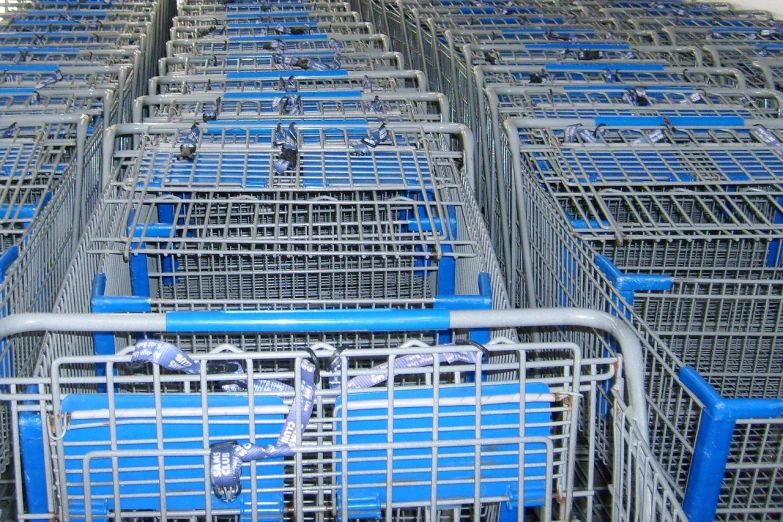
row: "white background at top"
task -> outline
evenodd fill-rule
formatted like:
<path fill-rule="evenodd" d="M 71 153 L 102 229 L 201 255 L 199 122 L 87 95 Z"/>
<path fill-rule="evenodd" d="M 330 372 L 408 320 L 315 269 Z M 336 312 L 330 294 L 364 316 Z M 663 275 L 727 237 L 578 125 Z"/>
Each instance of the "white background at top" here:
<path fill-rule="evenodd" d="M 783 0 L 731 0 L 731 3 L 743 9 L 755 9 L 771 11 L 781 17 L 783 17 Z"/>

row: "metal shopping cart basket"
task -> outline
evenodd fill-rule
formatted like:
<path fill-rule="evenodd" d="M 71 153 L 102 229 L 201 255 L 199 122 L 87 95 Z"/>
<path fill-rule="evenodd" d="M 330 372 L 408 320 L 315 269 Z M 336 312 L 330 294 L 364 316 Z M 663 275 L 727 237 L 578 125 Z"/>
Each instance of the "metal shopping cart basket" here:
<path fill-rule="evenodd" d="M 43 496 L 18 494 L 43 516 L 60 512 L 71 519 L 112 516 L 177 518 L 238 514 L 242 520 L 254 516 L 293 519 L 377 519 L 390 515 L 418 520 L 447 513 L 476 520 L 517 520 L 535 508 L 543 520 L 568 518 L 593 499 L 575 480 L 576 446 L 584 421 L 595 413 L 601 383 L 623 380 L 633 406 L 625 411 L 632 427 L 644 405 L 638 402 L 641 387 L 631 382 L 640 369 L 640 349 L 633 332 L 611 316 L 581 310 L 511 311 L 487 315 L 477 312 L 378 311 L 207 313 L 215 325 L 177 328 L 207 334 L 227 328 L 226 315 L 238 334 L 344 332 L 349 335 L 357 328 L 388 337 L 388 347 L 369 350 L 349 345 L 337 352 L 331 345 L 314 345 L 314 351 L 240 352 L 230 349 L 191 356 L 153 338 L 135 343 L 134 355 L 84 356 L 77 351 L 42 370 L 42 379 L 29 381 L 28 392 L 7 395 L 19 417 L 20 456 L 26 470 L 48 454 L 56 458 L 56 466 L 30 469 Z M 177 324 L 180 312 L 160 314 L 105 315 L 102 326 L 91 315 L 61 316 L 83 330 L 146 331 L 163 333 Z M 460 332 L 475 328 L 494 328 L 506 338 L 483 343 L 489 360 L 480 362 L 481 349 L 450 344 L 431 346 L 409 338 L 432 327 Z M 129 375 L 121 369 L 144 352 L 161 348 L 191 362 L 192 373 L 166 372 L 152 365 L 149 374 Z M 235 454 L 248 439 L 260 449 L 272 443 L 287 424 L 297 435 L 283 439 L 290 448 L 249 465 Z M 562 327 L 564 340 L 517 342 L 514 328 Z M 48 425 L 49 414 L 69 421 L 55 424 L 57 442 L 41 444 L 30 437 Z M 616 336 L 625 364 L 623 373 L 610 370 L 620 355 L 609 347 L 603 332 Z M 210 478 L 211 460 L 235 462 L 237 471 Z M 74 335 L 53 333 L 46 341 L 45 349 L 59 352 Z M 289 326 L 267 326 L 275 317 L 286 318 Z M 241 374 L 214 373 L 217 367 L 236 368 Z M 37 325 L 56 332 L 63 321 Z M 108 429 L 94 431 L 98 416 Z M 621 414 L 620 388 L 613 384 Z M 83 367 L 105 368 L 104 376 Z M 125 419 L 136 425 L 131 437 Z M 48 486 L 56 482 L 64 486 L 57 492 Z M 320 366 L 320 381 L 312 374 Z M 568 342 L 570 334 L 582 342 Z"/>
<path fill-rule="evenodd" d="M 270 121 L 274 123 L 283 120 L 318 119 L 359 120 L 395 122 L 445 122 L 449 121 L 449 106 L 445 96 L 438 93 L 365 93 L 358 91 L 302 91 L 286 94 L 261 92 L 257 93 L 243 93 L 237 92 L 184 95 L 163 95 L 138 98 L 134 103 L 133 123 L 159 123 L 217 121 Z"/>
<path fill-rule="evenodd" d="M 503 144 L 503 124 L 507 119 L 520 117 L 537 118 L 569 118 L 605 116 L 679 116 L 683 117 L 732 116 L 747 118 L 780 118 L 781 100 L 778 92 L 735 89 L 695 88 L 689 85 L 642 88 L 637 86 L 612 84 L 603 86 L 591 85 L 543 86 L 530 85 L 521 87 L 495 86 L 486 88 L 487 110 L 482 133 L 492 138 L 479 147 L 485 177 L 478 184 L 486 192 L 478 191 L 481 209 L 495 209 L 488 220 L 489 231 L 502 265 L 507 267 L 507 279 L 512 277 L 508 270 L 510 251 L 503 244 L 510 233 L 507 228 L 512 224 L 505 217 L 513 208 L 507 195 L 510 184 L 504 154 L 496 144 Z M 638 97 L 644 98 L 647 103 L 640 103 Z"/>
<path fill-rule="evenodd" d="M 623 188 L 605 178 L 592 180 L 590 191 L 597 191 L 624 236 L 622 244 L 595 249 L 605 254 L 598 263 L 622 292 L 625 304 L 642 318 L 663 342 L 661 355 L 668 364 L 659 366 L 652 382 L 661 382 L 652 395 L 663 418 L 653 419 L 652 445 L 692 520 L 729 519 L 739 513 L 749 519 L 763 519 L 780 512 L 782 503 L 770 486 L 782 464 L 774 449 L 781 441 L 781 399 L 776 387 L 777 326 L 782 302 L 779 291 L 781 189 L 775 140 L 781 136 L 776 122 L 718 122 L 675 122 L 677 131 L 663 131 L 681 139 L 668 141 L 655 151 L 638 150 L 622 159 Z M 684 172 L 671 161 L 667 170 L 656 173 L 652 161 L 653 154 L 663 160 L 696 156 L 700 153 L 699 169 L 691 162 Z M 581 239 L 589 240 L 597 221 L 569 219 Z M 624 135 L 611 155 L 617 158 L 622 143 L 633 144 L 628 127 L 618 119 L 610 132 Z M 636 182 L 645 176 L 656 176 L 655 190 L 644 190 Z M 624 213 L 633 206 L 639 209 L 651 202 L 663 212 Z M 631 161 L 632 156 L 645 159 L 645 173 Z M 661 178 L 667 174 L 684 182 L 671 184 Z M 686 178 L 701 173 L 710 181 Z M 711 210 L 712 202 L 721 202 L 719 211 Z M 613 171 L 605 160 L 602 173 Z M 652 242 L 642 237 L 650 233 Z"/>

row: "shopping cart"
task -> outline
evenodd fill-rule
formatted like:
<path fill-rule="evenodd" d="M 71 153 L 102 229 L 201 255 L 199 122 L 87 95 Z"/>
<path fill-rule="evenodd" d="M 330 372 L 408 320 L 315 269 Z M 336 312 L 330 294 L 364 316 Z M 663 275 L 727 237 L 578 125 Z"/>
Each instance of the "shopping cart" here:
<path fill-rule="evenodd" d="M 428 92 L 427 78 L 419 71 L 369 71 L 365 73 L 346 71 L 266 71 L 247 73 L 228 73 L 224 75 L 194 75 L 153 77 L 150 81 L 149 94 L 182 94 L 237 91 L 246 92 L 271 91 L 279 93 L 285 91 L 284 85 L 288 82 L 295 82 L 297 90 L 302 92 L 314 90 L 323 91 L 345 90 L 369 92 Z"/>
<path fill-rule="evenodd" d="M 364 349 L 349 342 L 342 346 L 316 344 L 312 351 L 242 352 L 226 347 L 200 355 L 189 355 L 154 338 L 139 341 L 122 354 L 96 358 L 80 355 L 78 337 L 65 333 L 48 335 L 44 350 L 72 353 L 43 368 L 41 378 L 29 381 L 26 394 L 12 381 L 12 393 L 2 397 L 11 402 L 20 422 L 14 436 L 27 478 L 25 492 L 17 492 L 29 515 L 84 517 L 167 517 L 231 515 L 305 519 L 376 519 L 392 515 L 417 520 L 448 513 L 477 520 L 512 520 L 535 508 L 543 519 L 567 519 L 593 503 L 593 491 L 584 490 L 576 471 L 581 437 L 587 437 L 601 396 L 602 383 L 612 384 L 619 411 L 634 423 L 645 406 L 639 403 L 641 372 L 639 346 L 631 330 L 613 317 L 583 310 L 554 309 L 542 311 L 477 312 L 368 311 L 208 313 L 62 315 L 60 320 L 43 322 L 54 316 L 30 316 L 35 328 L 125 331 L 219 333 L 229 327 L 243 337 L 277 332 L 283 350 L 285 333 L 335 332 L 351 338 L 359 330 L 388 338 L 388 348 Z M 418 331 L 434 328 L 460 332 L 489 327 L 503 335 L 481 347 L 448 344 L 433 346 L 415 340 Z M 190 373 L 166 372 L 151 364 L 143 375 L 128 373 L 128 363 L 156 350 L 170 350 L 172 356 L 192 361 Z M 281 438 L 289 448 L 251 464 L 241 463 L 238 444 L 250 440 L 260 449 L 273 442 L 286 424 L 296 435 Z M 517 341 L 515 329 L 544 329 L 559 326 L 564 335 L 538 342 Z M 236 472 L 210 474 L 212 458 L 236 464 Z M 49 416 L 54 414 L 56 435 L 51 445 L 40 443 Z M 622 411 L 622 383 L 633 406 Z M 105 368 L 104 377 L 84 368 L 85 364 Z M 617 351 L 611 350 L 605 334 L 617 338 Z M 234 368 L 242 373 L 216 373 L 217 368 Z M 55 466 L 44 466 L 48 454 L 55 458 Z M 190 322 L 202 316 L 213 324 Z M 312 373 L 320 366 L 320 382 Z"/>
<path fill-rule="evenodd" d="M 275 123 L 284 119 L 316 119 L 359 120 L 395 122 L 447 122 L 449 113 L 448 101 L 443 95 L 436 93 L 364 93 L 356 91 L 333 92 L 315 91 L 304 91 L 285 95 L 278 93 L 239 93 L 235 92 L 187 95 L 163 95 L 138 98 L 134 103 L 133 123 L 158 123 L 216 121 L 258 121 L 267 120 Z"/>
<path fill-rule="evenodd" d="M 256 3 L 240 3 L 234 2 L 230 3 L 216 2 L 211 3 L 201 2 L 180 2 L 177 7 L 177 15 L 184 16 L 222 15 L 251 16 L 257 14 L 262 16 L 272 12 L 295 12 L 303 10 L 338 13 L 349 13 L 353 10 L 348 2 L 328 1 L 319 1 L 317 2 L 276 2 L 272 10 L 267 6 Z"/>
<path fill-rule="evenodd" d="M 347 22 L 326 21 L 320 22 L 295 21 L 285 22 L 278 21 L 264 22 L 231 22 L 217 25 L 213 20 L 204 19 L 202 25 L 189 26 L 175 25 L 171 30 L 171 40 L 203 38 L 211 36 L 236 37 L 276 36 L 321 34 L 334 35 L 370 35 L 375 34 L 374 26 L 368 23 L 351 21 Z"/>

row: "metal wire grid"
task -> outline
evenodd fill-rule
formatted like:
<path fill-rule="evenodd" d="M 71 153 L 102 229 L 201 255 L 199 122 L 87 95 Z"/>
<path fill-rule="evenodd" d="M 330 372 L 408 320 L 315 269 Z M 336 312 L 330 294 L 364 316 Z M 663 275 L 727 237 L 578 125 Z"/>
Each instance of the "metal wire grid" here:
<path fill-rule="evenodd" d="M 471 30 L 463 29 L 446 29 L 437 44 L 436 67 L 444 74 L 450 73 L 452 78 L 456 76 L 454 69 L 457 63 L 463 60 L 462 51 L 464 45 L 497 44 L 522 44 L 529 45 L 537 43 L 552 43 L 552 39 L 559 37 L 577 38 L 577 47 L 583 44 L 598 43 L 606 44 L 617 43 L 647 46 L 659 46 L 656 33 L 648 31 L 627 31 L 614 29 L 570 27 L 565 28 L 552 25 L 549 29 L 541 28 L 532 28 L 528 25 L 524 25 L 518 28 L 507 28 L 499 30 L 494 30 L 476 27 Z M 451 94 L 447 89 L 450 85 L 444 84 L 444 91 L 447 95 Z"/>
<path fill-rule="evenodd" d="M 275 29 L 280 26 L 292 28 L 301 27 L 308 27 L 310 34 L 341 35 L 372 35 L 376 33 L 373 24 L 361 22 L 341 22 L 333 21 L 313 23 L 305 26 L 299 21 L 285 24 L 276 22 L 270 24 L 248 23 L 229 23 L 221 25 L 206 25 L 199 27 L 188 27 L 176 26 L 171 29 L 171 40 L 186 39 L 197 39 L 209 37 L 255 37 L 276 36 Z"/>
<path fill-rule="evenodd" d="M 268 52 L 267 46 L 280 36 L 247 36 L 245 37 L 208 37 L 192 39 L 169 40 L 166 45 L 167 50 L 166 55 L 172 57 L 183 55 L 210 55 L 218 53 L 247 54 Z M 341 52 L 361 52 L 378 51 L 387 52 L 392 51 L 387 36 L 375 34 L 371 35 L 355 34 L 347 35 L 334 33 L 320 38 L 292 36 L 283 37 L 290 50 L 313 51 L 333 50 L 330 46 L 330 39 L 341 44 Z"/>
<path fill-rule="evenodd" d="M 754 77 L 758 75 L 758 70 L 752 67 L 751 64 L 756 61 L 771 58 L 775 59 L 783 57 L 783 46 L 777 43 L 754 43 L 750 42 L 744 43 L 724 44 L 714 41 L 707 45 L 703 46 L 705 60 L 706 64 L 714 66 L 721 66 L 725 65 L 737 67 L 745 66 L 753 72 L 753 81 L 764 81 Z"/>
<path fill-rule="evenodd" d="M 149 29 L 149 22 L 139 21 L 106 21 L 98 25 L 88 21 L 53 20 L 29 20 L 17 21 L 0 27 L 0 32 L 8 33 L 25 32 L 34 32 L 40 34 L 44 34 L 50 31 L 62 33 L 69 31 L 80 32 L 87 32 L 95 30 L 100 30 L 105 32 L 124 33 L 130 33 L 143 32 Z"/>
<path fill-rule="evenodd" d="M 219 16 L 228 13 L 253 15 L 257 14 L 262 16 L 270 11 L 281 13 L 303 11 L 301 10 L 340 13 L 348 13 L 353 10 L 348 2 L 328 1 L 304 2 L 277 3 L 273 8 L 268 10 L 263 6 L 251 3 L 237 4 L 227 4 L 220 2 L 209 3 L 193 2 L 182 2 L 177 5 L 177 12 L 179 16 L 205 16 L 214 14 Z"/>
<path fill-rule="evenodd" d="M 468 99 L 478 99 L 472 94 L 476 87 L 473 82 L 473 67 L 479 65 L 529 65 L 544 60 L 551 62 L 561 62 L 580 61 L 579 51 L 597 51 L 602 53 L 601 60 L 616 60 L 622 62 L 628 61 L 630 55 L 635 62 L 660 61 L 679 67 L 702 67 L 702 51 L 696 47 L 686 47 L 616 44 L 602 42 L 570 44 L 548 42 L 550 43 L 508 44 L 468 44 L 463 46 L 460 53 L 451 57 L 445 62 L 444 71 L 451 71 L 444 76 L 444 92 L 454 95 L 459 92 L 468 92 Z M 471 126 L 470 114 L 458 114 L 457 119 Z"/>
<path fill-rule="evenodd" d="M 53 66 L 53 71 L 47 66 L 45 71 L 37 70 L 35 66 L 30 67 L 23 65 L 14 65 L 4 69 L 4 73 L 0 79 L 0 87 L 8 89 L 25 89 L 38 90 L 40 95 L 45 97 L 48 90 L 52 89 L 59 94 L 66 90 L 79 91 L 84 89 L 101 90 L 114 90 L 120 110 L 119 114 L 125 122 L 130 118 L 131 106 L 137 85 L 136 74 L 131 65 L 93 66 Z M 39 82 L 46 80 L 53 76 L 58 71 L 64 76 L 51 87 L 38 88 Z"/>
<path fill-rule="evenodd" d="M 521 362 L 509 364 L 483 364 L 482 369 L 488 375 L 500 371 L 524 372 L 515 379 L 516 385 L 509 383 L 505 387 L 520 389 L 528 382 L 544 383 L 549 387 L 549 393 L 558 398 L 540 407 L 529 405 L 528 415 L 538 411 L 550 419 L 542 425 L 547 428 L 552 445 L 546 467 L 554 472 L 546 481 L 546 488 L 554 488 L 555 495 L 545 494 L 546 498 L 559 497 L 561 504 L 552 506 L 562 516 L 568 513 L 572 499 L 568 494 L 572 471 L 570 464 L 574 459 L 572 441 L 575 441 L 578 417 L 588 417 L 596 410 L 598 399 L 596 392 L 601 383 L 614 376 L 606 367 L 613 359 L 609 357 L 590 358 L 586 356 L 579 357 L 580 347 L 563 343 L 512 344 L 501 341 L 501 345 L 493 345 L 492 349 L 508 353 L 517 353 Z M 296 475 L 299 479 L 285 484 L 281 490 L 287 507 L 301 505 L 304 509 L 292 515 L 307 520 L 317 517 L 331 520 L 337 517 L 336 489 L 345 481 L 335 471 L 341 465 L 333 445 L 340 440 L 345 440 L 345 433 L 336 422 L 341 412 L 340 403 L 345 405 L 345 397 L 338 399 L 340 393 L 326 388 L 317 392 L 315 413 L 301 440 L 305 447 L 313 446 L 313 452 L 306 448 L 302 458 L 290 461 L 295 469 L 284 471 L 285 475 Z M 460 372 L 471 371 L 471 367 L 438 365 L 434 368 L 408 372 L 394 380 L 395 405 L 402 407 L 408 388 L 417 384 L 425 389 L 434 387 L 445 398 L 433 414 L 438 419 L 440 409 L 448 409 L 449 390 L 467 386 L 461 382 Z M 118 392 L 108 392 L 119 404 L 124 401 L 125 390 L 131 391 L 141 401 L 151 393 L 165 403 L 172 387 L 194 397 L 201 396 L 198 383 L 191 378 L 171 375 L 162 375 L 156 370 L 152 376 L 137 375 L 135 384 L 128 386 L 131 377 L 118 376 L 113 378 L 118 384 Z M 295 354 L 270 358 L 271 354 L 235 354 L 234 359 L 246 364 L 253 378 L 276 378 L 293 384 L 295 380 L 294 362 L 302 356 Z M 82 369 L 87 359 L 61 360 L 54 390 L 67 392 L 71 395 L 94 388 L 99 379 L 85 375 Z M 369 372 L 354 369 L 353 361 L 361 360 L 364 368 L 368 360 L 372 363 L 387 361 L 392 354 L 399 356 L 404 353 L 419 353 L 447 350 L 423 345 L 414 345 L 408 348 L 368 352 L 343 351 L 345 373 L 351 376 Z M 71 446 L 71 435 L 77 435 L 82 428 L 78 412 L 71 413 L 71 422 L 64 440 L 54 451 L 62 465 L 55 473 L 62 477 L 71 476 L 66 464 L 83 458 L 75 447 Z M 193 468 L 200 478 L 193 481 L 192 493 L 203 502 L 206 494 L 201 477 L 203 467 L 201 456 L 194 458 Z M 504 383 L 486 384 L 480 381 L 467 387 L 480 388 L 483 396 L 493 395 L 493 388 Z M 259 419 L 254 423 L 251 412 L 251 425 L 261 432 L 271 434 L 273 429 L 262 427 L 271 424 L 269 419 Z M 171 504 L 176 504 L 173 496 L 160 492 L 157 486 L 141 497 L 169 498 Z M 75 507 L 81 498 L 76 489 L 68 488 L 70 505 Z M 209 408 L 211 419 L 209 425 L 214 426 L 220 424 L 220 414 Z M 562 400 L 578 390 L 584 401 Z M 501 498 L 483 495 L 479 502 L 486 503 L 498 502 Z M 450 504 L 473 504 L 473 497 L 453 500 Z M 292 395 L 284 394 L 280 412 L 294 399 Z M 264 481 L 258 480 L 259 496 L 268 496 L 274 492 L 264 492 Z M 219 384 L 221 376 L 208 376 L 208 387 Z M 167 458 L 161 472 L 168 477 L 172 461 Z M 477 520 L 486 508 L 471 506 L 475 513 L 473 520 Z M 135 465 L 127 461 L 120 471 L 121 475 L 129 471 Z M 263 475 L 267 464 L 262 462 L 257 465 L 255 472 Z M 120 450 L 131 447 L 118 440 L 114 448 Z M 534 353 L 552 355 L 540 361 L 534 359 Z M 365 447 L 352 445 L 346 456 Z M 257 404 L 268 403 L 261 395 L 255 395 Z M 170 507 L 167 516 L 179 516 L 175 508 Z M 233 438 L 244 439 L 249 434 L 237 432 Z M 67 482 L 71 484 L 81 483 L 81 479 L 75 476 Z M 126 361 L 127 357 L 112 357 L 117 363 Z M 487 464 L 482 466 L 484 474 L 494 467 Z M 390 388 L 380 388 L 382 394 L 392 392 Z M 433 514 L 442 506 L 429 506 Z M 170 481 L 163 479 L 164 487 L 172 487 Z M 440 473 L 448 474 L 448 467 L 442 466 Z M 74 378 L 80 374 L 83 380 L 77 384 Z M 146 513 L 136 512 L 125 516 L 139 516 Z M 102 359 L 89 358 L 89 365 Z M 530 432 L 537 431 L 532 423 L 528 428 Z M 591 494 L 577 489 L 576 494 Z M 190 381 L 190 386 L 183 387 L 185 381 Z M 60 412 L 59 405 L 51 405 Z M 217 509 L 220 505 L 215 503 L 212 509 Z M 512 416 L 513 412 L 509 410 L 506 415 Z M 101 486 L 94 482 L 93 488 Z M 194 515 L 199 515 L 197 506 Z M 140 456 L 148 452 L 141 450 Z M 118 431 L 124 429 L 118 424 Z M 462 516 L 469 516 L 469 510 Z M 249 423 L 239 423 L 244 427 Z M 211 441 L 203 441 L 207 446 Z M 100 495 L 96 489 L 92 493 Z M 216 395 L 210 394 L 213 401 Z M 407 507 L 403 503 L 399 508 Z"/>
<path fill-rule="evenodd" d="M 545 74 L 547 79 L 545 84 L 557 90 L 560 86 L 574 85 L 576 89 L 603 89 L 606 85 L 607 73 L 612 75 L 617 85 L 648 86 L 678 89 L 685 85 L 691 85 L 694 90 L 721 88 L 746 89 L 745 76 L 736 69 L 726 68 L 698 68 L 656 67 L 652 70 L 645 70 L 646 66 L 638 66 L 640 70 L 635 70 L 634 65 L 616 64 L 612 68 L 583 64 L 557 64 L 550 66 L 504 66 L 482 65 L 474 67 L 474 88 L 460 92 L 453 103 L 458 106 L 457 113 L 463 114 L 466 121 L 470 121 L 474 132 L 482 132 L 481 126 L 489 109 L 483 92 L 494 87 L 517 87 L 526 86 L 533 87 L 540 84 L 531 83 L 532 76 Z"/>
<path fill-rule="evenodd" d="M 305 118 L 328 119 L 338 119 L 396 122 L 445 122 L 448 117 L 448 103 L 443 96 L 432 93 L 410 93 L 402 94 L 388 93 L 370 94 L 346 93 L 342 96 L 330 96 L 326 93 L 315 92 L 312 97 L 300 92 L 304 112 L 295 116 L 280 115 L 280 109 L 274 105 L 276 96 L 251 96 L 243 93 L 241 98 L 233 97 L 229 94 L 179 95 L 164 95 L 156 97 L 141 97 L 134 103 L 134 123 L 200 122 L 206 112 L 214 111 L 214 107 L 219 103 L 220 109 L 217 113 L 217 121 L 258 121 L 266 119 L 276 122 L 289 119 L 298 121 Z"/>
<path fill-rule="evenodd" d="M 473 24 L 461 21 L 459 15 L 452 15 L 445 18 L 421 18 L 415 17 L 406 29 L 409 34 L 413 35 L 418 46 L 418 52 L 412 56 L 414 65 L 423 70 L 435 81 L 440 82 L 447 71 L 445 65 L 452 56 L 455 49 L 449 47 L 447 32 L 451 30 L 470 31 L 475 28 L 484 31 L 492 31 L 489 27 L 495 27 L 495 31 L 503 35 L 520 31 L 525 33 L 520 40 L 526 41 L 546 39 L 547 35 L 559 32 L 573 34 L 578 38 L 594 38 L 596 34 L 601 34 L 601 31 L 587 25 L 575 26 L 564 26 L 556 24 L 532 28 L 528 24 L 503 18 L 489 18 L 485 20 L 475 20 Z M 438 83 L 437 89 L 449 95 L 445 88 Z M 414 10 L 414 15 L 419 14 Z"/>
<path fill-rule="evenodd" d="M 675 18 L 680 24 L 686 24 L 693 20 L 711 20 L 719 23 L 724 19 L 744 19 L 769 20 L 773 18 L 769 12 L 759 11 L 737 10 L 727 4 L 723 5 L 729 7 L 716 7 L 712 4 L 705 3 L 701 4 L 674 3 L 666 5 L 662 4 L 658 6 L 649 5 L 645 7 L 604 7 L 599 10 L 606 17 L 623 20 L 644 17 L 662 17 Z"/>
<path fill-rule="evenodd" d="M 523 165 L 532 176 L 546 184 L 547 189 L 560 204 L 565 218 L 579 224 L 580 237 L 587 241 L 613 241 L 624 242 L 653 237 L 663 240 L 684 240 L 729 235 L 735 238 L 767 238 L 777 230 L 776 215 L 781 209 L 778 201 L 781 189 L 776 171 L 779 160 L 769 148 L 756 146 L 746 129 L 713 131 L 681 128 L 672 133 L 667 143 L 652 147 L 627 145 L 645 134 L 645 130 L 607 129 L 607 148 L 565 144 L 549 130 L 539 134 L 539 130 L 519 130 L 522 143 L 529 145 L 523 153 Z M 549 149 L 556 141 L 560 145 L 558 150 Z"/>
<path fill-rule="evenodd" d="M 732 115 L 754 118 L 779 118 L 781 102 L 776 91 L 753 91 L 737 89 L 694 89 L 687 85 L 680 87 L 648 88 L 647 93 L 656 102 L 648 107 L 637 107 L 622 103 L 621 96 L 633 85 L 608 85 L 601 89 L 575 86 L 549 86 L 529 85 L 521 87 L 492 86 L 486 89 L 485 122 L 475 133 L 492 137 L 477 146 L 477 163 L 484 167 L 478 171 L 485 177 L 478 184 L 477 197 L 483 209 L 490 210 L 488 224 L 493 242 L 498 249 L 502 248 L 499 242 L 503 242 L 501 206 L 500 198 L 506 197 L 498 180 L 503 179 L 503 155 L 495 144 L 502 144 L 503 122 L 510 118 L 523 117 L 546 118 L 550 117 L 571 118 L 580 115 L 603 116 L 620 115 L 661 115 L 690 117 Z M 701 99 L 698 105 L 683 103 L 697 90 Z"/>
<path fill-rule="evenodd" d="M 60 63 L 70 63 L 79 65 L 102 64 L 111 65 L 115 63 L 132 63 L 136 69 L 140 66 L 138 53 L 133 49 L 73 49 L 57 47 L 36 47 L 28 46 L 22 47 L 11 46 L 7 47 L 0 47 L 0 61 L 8 63 L 45 63 L 49 62 Z"/>
<path fill-rule="evenodd" d="M 279 78 L 291 76 L 291 71 L 272 71 L 274 72 L 246 73 L 219 75 L 195 75 L 154 77 L 150 81 L 150 94 L 183 94 L 217 92 L 279 92 Z M 367 77 L 372 83 L 372 92 L 429 92 L 425 75 L 418 71 L 406 70 L 408 71 L 384 71 L 348 72 L 344 74 L 329 75 L 294 72 L 293 74 L 299 85 L 299 91 L 342 91 L 346 90 L 363 91 L 363 78 Z"/>
<path fill-rule="evenodd" d="M 259 72 L 275 68 L 271 54 L 259 55 L 245 55 L 225 54 L 221 53 L 210 56 L 181 56 L 170 58 L 162 58 L 159 63 L 159 75 L 164 76 L 170 76 L 200 74 L 225 74 L 235 72 Z M 321 58 L 328 62 L 339 64 L 340 69 L 352 71 L 377 70 L 405 70 L 404 61 L 401 53 L 376 51 L 366 52 L 337 53 L 326 51 L 304 51 L 287 54 L 292 57 Z"/>
<path fill-rule="evenodd" d="M 87 8 L 60 10 L 38 9 L 27 9 L 20 11 L 0 13 L 0 20 L 11 26 L 14 22 L 58 20 L 66 19 L 85 22 L 90 21 L 110 22 L 115 21 L 149 21 L 155 15 L 152 9 L 153 3 L 147 3 L 138 9 L 91 9 Z"/>

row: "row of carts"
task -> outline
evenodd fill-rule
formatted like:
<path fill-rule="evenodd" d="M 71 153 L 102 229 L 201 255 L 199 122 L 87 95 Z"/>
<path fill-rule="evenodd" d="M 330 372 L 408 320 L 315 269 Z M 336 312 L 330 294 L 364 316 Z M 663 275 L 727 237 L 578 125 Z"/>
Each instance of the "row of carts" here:
<path fill-rule="evenodd" d="M 650 455 L 660 468 L 627 455 L 615 461 L 613 480 L 625 482 L 624 493 L 613 498 L 615 508 L 655 520 L 771 520 L 783 514 L 783 433 L 781 371 L 783 196 L 783 127 L 780 123 L 783 34 L 780 22 L 765 12 L 739 11 L 729 5 L 668 1 L 477 3 L 378 0 L 360 2 L 360 12 L 390 35 L 411 65 L 425 71 L 433 86 L 447 94 L 454 118 L 467 124 L 477 138 L 477 197 L 504 274 L 512 307 L 582 306 L 621 315 L 642 339 L 645 362 L 645 396 Z"/>
<path fill-rule="evenodd" d="M 783 445 L 780 345 L 783 129 L 776 71 L 783 68 L 783 31 L 768 13 L 739 11 L 720 4 L 625 2 L 557 2 L 293 1 L 65 2 L 37 2 L 3 13 L 0 30 L 3 226 L 0 339 L 0 466 L 8 480 L 0 520 L 500 520 L 753 520 L 781 516 L 783 503 L 778 477 Z"/>
<path fill-rule="evenodd" d="M 158 67 L 154 56 L 163 52 L 168 21 L 175 10 L 163 3 L 119 2 L 109 7 L 101 2 L 84 3 L 76 10 L 64 2 L 43 2 L 27 5 L 4 3 L 0 12 L 0 156 L 0 316 L 53 310 L 72 255 L 91 215 L 100 200 L 103 132 L 107 127 L 131 120 L 133 100 L 146 90 L 147 81 Z M 0 520 L 15 518 L 12 447 L 14 419 L 10 404 L 0 405 Z M 31 335 L 0 342 L 0 378 L 22 378 L 34 375 L 41 335 Z M 3 394 L 11 388 L 2 386 Z"/>
<path fill-rule="evenodd" d="M 84 206 L 57 215 L 41 205 L 52 226 L 35 216 L 18 242 L 18 278 L 6 280 L 8 306 L 0 325 L 5 366 L 0 381 L 3 466 L 15 487 L 3 517 L 21 520 L 459 520 L 606 518 L 612 509 L 613 418 L 643 439 L 645 417 L 641 348 L 630 328 L 611 315 L 589 310 L 523 311 L 511 309 L 505 279 L 474 195 L 479 179 L 474 135 L 467 126 L 451 122 L 452 105 L 376 28 L 340 2 L 216 2 L 193 0 L 175 6 L 123 4 L 38 4 L 6 15 L 15 46 L 34 38 L 7 67 L 6 82 L 32 67 L 41 85 L 25 93 L 25 110 L 63 84 L 72 95 L 78 78 L 113 104 L 82 116 L 85 136 L 65 144 L 85 157 L 63 188 Z M 64 243 L 60 250 L 41 245 L 38 265 L 25 254 L 46 233 Z M 88 64 L 69 65 L 67 48 L 80 48 L 83 25 Z M 31 174 L 8 165 L 6 179 L 25 184 Z M 40 139 L 46 147 L 66 137 L 59 127 Z M 109 86 L 109 67 L 125 72 Z M 33 280 L 42 288 L 28 305 Z M 32 120 L 24 113 L 13 128 Z M 160 13 L 171 27 L 156 25 Z M 59 272 L 43 263 L 63 263 Z"/>

